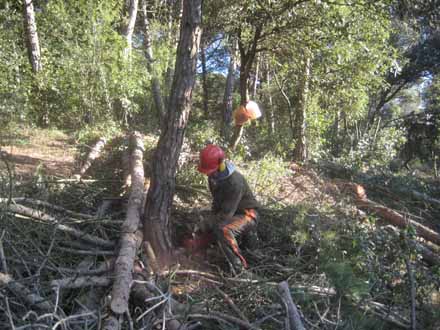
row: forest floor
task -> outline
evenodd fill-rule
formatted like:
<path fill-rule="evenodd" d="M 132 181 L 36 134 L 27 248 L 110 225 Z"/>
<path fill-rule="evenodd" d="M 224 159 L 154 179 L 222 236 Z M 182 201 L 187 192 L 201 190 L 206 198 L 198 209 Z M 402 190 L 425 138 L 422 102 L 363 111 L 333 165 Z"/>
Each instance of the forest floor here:
<path fill-rule="evenodd" d="M 15 174 L 24 179 L 32 177 L 39 173 L 46 176 L 64 178 L 70 177 L 77 169 L 75 166 L 75 157 L 77 153 L 77 148 L 74 143 L 73 139 L 62 132 L 53 130 L 25 129 L 19 135 L 12 137 L 3 137 L 2 146 L 2 150 L 7 153 L 7 159 L 13 167 Z"/>
<path fill-rule="evenodd" d="M 368 197 L 385 207 L 393 209 L 406 219 L 413 219 L 439 233 L 440 208 L 436 203 L 440 196 L 438 179 L 423 180 L 410 176 L 394 177 L 378 174 L 359 175 L 327 164 L 302 167 L 294 163 L 284 164 L 282 175 L 273 182 L 264 177 L 258 181 L 258 164 L 236 164 L 249 178 L 263 204 L 259 229 L 260 242 L 257 251 L 243 251 L 249 262 L 252 279 L 231 276 L 225 261 L 214 246 L 199 253 L 180 248 L 182 257 L 161 284 L 181 303 L 204 304 L 207 309 L 223 312 L 200 318 L 206 329 L 238 329 L 236 321 L 227 318 L 232 313 L 242 319 L 252 319 L 254 328 L 279 329 L 283 319 L 274 285 L 285 280 L 289 282 L 295 302 L 300 306 L 302 316 L 308 328 L 331 329 L 390 329 L 410 327 L 410 303 L 418 302 L 417 316 L 424 329 L 436 329 L 440 325 L 439 260 L 435 258 L 428 265 L 419 251 L 402 244 L 402 237 L 415 238 L 415 231 L 405 230 L 395 237 L 388 223 L 369 210 L 360 209 L 355 189 L 362 183 Z M 61 131 L 24 130 L 17 136 L 2 139 L 0 171 L 2 175 L 1 192 L 14 196 L 44 200 L 87 217 L 93 216 L 93 221 L 70 219 L 66 223 L 86 232 L 111 241 L 119 240 L 120 226 L 126 204 L 122 164 L 123 136 L 108 142 L 99 158 L 94 162 L 81 181 L 73 179 L 83 163 L 84 156 L 93 145 L 78 145 L 73 138 Z M 104 248 L 100 250 L 69 239 L 40 222 L 25 227 L 26 216 L 9 212 L 11 217 L 0 214 L 5 224 L 0 240 L 4 245 L 11 274 L 21 278 L 20 282 L 30 284 L 52 300 L 50 283 L 81 272 L 93 274 L 102 262 L 108 263 L 114 252 Z M 194 230 L 201 218 L 201 210 L 209 208 L 210 200 L 205 181 L 190 180 L 185 173 L 195 173 L 197 151 L 191 151 L 180 171 L 185 174 L 178 177 L 172 216 L 173 236 L 177 242 Z M 105 290 L 87 290 L 88 283 L 71 292 L 66 286 L 59 303 L 65 314 L 83 315 L 85 306 L 96 308 L 90 301 L 90 292 L 104 294 L 99 303 L 107 307 L 105 296 L 109 286 L 106 281 Z M 410 289 L 414 284 L 406 274 L 405 265 L 409 259 L 417 273 L 417 298 L 408 298 Z M 148 176 L 156 137 L 146 136 L 145 171 Z M 22 303 L 12 297 L 15 324 L 27 325 L 21 310 Z M 83 327 L 85 321 L 92 330 L 100 328 L 95 315 L 87 314 L 78 324 Z M 142 311 L 134 309 L 132 317 L 140 317 L 134 328 L 149 327 L 148 319 L 140 315 Z M 431 200 L 415 199 L 414 190 L 430 195 Z M 113 202 L 107 216 L 102 216 L 104 201 Z M 154 302 L 149 302 L 144 309 L 153 308 Z M 0 294 L 4 293 L 0 277 Z M 436 244 L 430 244 L 438 255 Z M 57 211 L 43 208 L 45 212 Z"/>

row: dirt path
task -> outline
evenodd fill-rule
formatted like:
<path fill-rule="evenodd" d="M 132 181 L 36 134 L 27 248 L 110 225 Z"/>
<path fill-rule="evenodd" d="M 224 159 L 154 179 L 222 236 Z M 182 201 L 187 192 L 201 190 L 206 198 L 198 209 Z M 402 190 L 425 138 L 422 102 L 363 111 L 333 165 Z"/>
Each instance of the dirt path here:
<path fill-rule="evenodd" d="M 53 130 L 32 130 L 23 130 L 19 135 L 1 141 L 1 149 L 4 157 L 7 161 L 17 177 L 23 179 L 29 179 L 37 173 L 47 176 L 52 176 L 60 178 L 65 178 L 71 176 L 75 169 L 75 157 L 76 151 L 71 137 L 62 132 Z M 0 168 L 5 169 L 5 163 L 1 161 Z"/>

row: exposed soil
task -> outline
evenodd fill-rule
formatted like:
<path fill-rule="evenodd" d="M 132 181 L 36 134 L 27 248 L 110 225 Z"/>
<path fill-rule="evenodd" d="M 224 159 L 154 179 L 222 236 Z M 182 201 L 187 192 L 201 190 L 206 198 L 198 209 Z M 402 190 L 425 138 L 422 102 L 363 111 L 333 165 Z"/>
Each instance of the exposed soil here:
<path fill-rule="evenodd" d="M 22 132 L 16 140 L 9 139 L 5 141 L 1 147 L 2 155 L 9 164 L 14 174 L 20 179 L 29 179 L 37 173 L 47 176 L 62 178 L 70 177 L 75 172 L 75 158 L 76 150 L 72 139 L 64 133 L 58 131 L 54 132 L 42 130 L 27 130 Z M 3 169 L 6 165 L 3 161 L 1 165 Z"/>

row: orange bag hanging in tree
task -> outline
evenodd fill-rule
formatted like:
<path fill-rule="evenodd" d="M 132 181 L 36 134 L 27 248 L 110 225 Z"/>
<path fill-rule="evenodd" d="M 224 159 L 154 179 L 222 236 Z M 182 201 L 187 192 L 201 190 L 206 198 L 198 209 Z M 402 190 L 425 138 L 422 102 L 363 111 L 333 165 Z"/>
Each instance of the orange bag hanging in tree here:
<path fill-rule="evenodd" d="M 257 103 L 253 101 L 248 101 L 245 107 L 242 105 L 234 111 L 234 118 L 235 126 L 241 126 L 247 122 L 251 120 L 254 120 L 260 117 L 261 117 L 261 111 Z"/>

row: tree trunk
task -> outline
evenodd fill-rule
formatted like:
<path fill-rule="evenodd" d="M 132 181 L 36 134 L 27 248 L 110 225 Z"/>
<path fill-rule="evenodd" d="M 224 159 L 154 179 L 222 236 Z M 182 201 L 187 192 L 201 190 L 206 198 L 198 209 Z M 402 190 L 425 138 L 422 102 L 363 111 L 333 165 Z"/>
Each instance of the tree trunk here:
<path fill-rule="evenodd" d="M 183 5 L 183 0 L 168 0 L 169 6 L 173 9 L 170 9 L 168 25 L 169 30 L 168 37 L 169 45 L 170 49 L 176 49 L 178 45 L 178 41 L 175 37 L 173 26 L 175 21 L 181 24 L 182 11 Z M 174 59 L 173 52 L 170 52 L 166 73 L 165 85 L 170 95 L 175 71 L 173 64 Z M 180 26 L 177 26 L 176 30 L 180 30 Z"/>
<path fill-rule="evenodd" d="M 191 107 L 192 92 L 195 80 L 197 57 L 201 31 L 201 0 L 183 0 L 183 12 L 175 66 L 177 71 L 174 77 L 168 106 L 167 119 L 164 123 L 162 131 L 154 157 L 150 186 L 147 196 L 144 218 L 144 239 L 149 241 L 160 263 L 164 265 L 172 247 L 170 236 L 169 218 L 175 187 L 175 174 L 178 160 Z"/>
<path fill-rule="evenodd" d="M 248 85 L 250 73 L 257 51 L 258 42 L 261 36 L 262 30 L 262 26 L 257 26 L 255 30 L 253 39 L 250 46 L 248 48 L 242 43 L 241 36 L 241 32 L 239 33 L 238 44 L 239 49 L 240 53 L 240 104 L 245 106 L 249 99 L 249 90 Z M 236 126 L 231 140 L 230 146 L 233 151 L 236 148 L 240 140 L 243 133 L 243 126 Z"/>
<path fill-rule="evenodd" d="M 144 189 L 144 176 L 143 159 L 144 147 L 142 135 L 135 132 L 130 136 L 131 162 L 131 172 L 132 182 L 125 220 L 121 228 L 122 233 L 119 244 L 120 247 L 118 256 L 115 262 L 114 271 L 115 276 L 112 289 L 112 293 L 111 308 L 114 313 L 121 314 L 128 311 L 128 302 L 133 278 L 132 277 L 133 265 L 137 251 L 142 241 L 142 234 L 138 232 Z"/>
<path fill-rule="evenodd" d="M 230 137 L 230 133 L 232 125 L 233 103 L 233 94 L 235 79 L 235 73 L 237 66 L 237 46 L 235 42 L 234 43 L 233 48 L 230 53 L 230 59 L 226 81 L 225 91 L 223 99 L 224 112 L 223 113 L 223 130 L 222 134 L 225 140 L 228 141 Z"/>
<path fill-rule="evenodd" d="M 293 160 L 296 161 L 302 162 L 306 161 L 307 157 L 306 127 L 306 114 L 308 97 L 309 91 L 310 69 L 310 56 L 306 55 L 304 64 L 301 84 L 299 90 L 299 102 L 295 116 L 294 129 L 295 133 L 295 137 L 296 143 L 293 154 Z"/>
<path fill-rule="evenodd" d="M 130 55 L 132 47 L 132 38 L 134 30 L 137 15 L 138 7 L 138 0 L 130 0 L 129 4 L 128 13 L 129 15 L 127 20 L 127 24 L 123 27 L 122 34 L 126 40 L 126 46 L 124 50 L 124 56 L 127 60 L 128 59 Z"/>
<path fill-rule="evenodd" d="M 203 110 L 205 118 L 208 119 L 209 115 L 209 110 L 208 105 L 209 95 L 207 79 L 206 55 L 205 52 L 205 44 L 203 41 L 203 43 L 200 50 L 201 55 L 202 73 L 202 79 L 203 99 Z"/>
<path fill-rule="evenodd" d="M 148 18 L 146 0 L 142 0 L 141 6 L 141 10 L 143 17 L 142 23 L 143 27 L 144 37 L 143 42 L 145 50 L 145 55 L 147 62 L 147 68 L 152 77 L 151 80 L 151 88 L 156 109 L 158 115 L 160 127 L 164 121 L 165 113 L 165 107 L 164 105 L 160 82 L 157 72 L 153 64 L 154 62 L 154 58 L 152 45 L 150 31 L 150 26 Z"/>
<path fill-rule="evenodd" d="M 27 47 L 29 59 L 32 67 L 33 72 L 37 73 L 42 70 L 41 54 L 38 35 L 34 9 L 33 0 L 24 0 L 24 23 L 27 40 Z"/>
<path fill-rule="evenodd" d="M 255 71 L 254 77 L 252 85 L 252 92 L 251 97 L 254 101 L 255 100 L 257 95 L 258 81 L 259 75 L 260 61 L 259 57 L 257 57 Z"/>
<path fill-rule="evenodd" d="M 270 90 L 271 82 L 272 77 L 271 77 L 269 64 L 267 62 L 266 75 L 266 85 L 267 101 L 266 118 L 268 127 L 268 131 L 270 135 L 274 135 L 273 134 L 275 130 L 275 122 L 273 108 L 273 104 L 272 95 Z"/>

